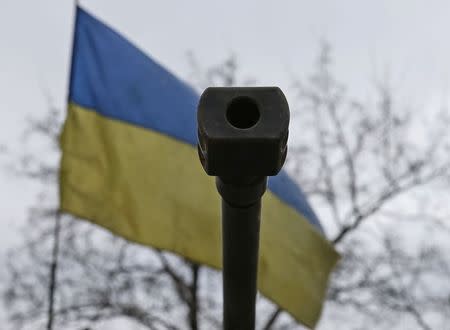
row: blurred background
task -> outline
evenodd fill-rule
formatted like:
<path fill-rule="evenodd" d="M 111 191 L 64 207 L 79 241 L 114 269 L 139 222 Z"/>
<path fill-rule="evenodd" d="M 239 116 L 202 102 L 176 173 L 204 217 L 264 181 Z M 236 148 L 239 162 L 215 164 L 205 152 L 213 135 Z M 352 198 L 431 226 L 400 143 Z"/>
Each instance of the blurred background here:
<path fill-rule="evenodd" d="M 277 85 L 286 93 L 292 111 L 290 153 L 286 168 L 301 185 L 325 227 L 326 234 L 343 257 L 333 276 L 319 329 L 447 329 L 450 321 L 450 198 L 449 110 L 450 44 L 448 40 L 450 3 L 443 1 L 266 1 L 128 1 L 84 0 L 79 4 L 114 28 L 163 65 L 200 91 L 209 86 Z M 54 217 L 57 206 L 58 135 L 65 116 L 75 3 L 68 1 L 44 0 L 38 1 L 0 0 L 0 200 L 1 218 L 0 255 L 1 329 L 45 329 Z M 87 223 L 65 216 L 63 222 L 56 301 L 57 313 L 55 321 L 59 329 L 219 329 L 221 320 L 221 278 L 216 271 L 194 265 L 171 254 L 162 254 L 127 242 Z M 294 320 L 262 297 L 258 297 L 258 329 L 303 329 Z M 155 325 L 154 319 L 167 320 Z"/>

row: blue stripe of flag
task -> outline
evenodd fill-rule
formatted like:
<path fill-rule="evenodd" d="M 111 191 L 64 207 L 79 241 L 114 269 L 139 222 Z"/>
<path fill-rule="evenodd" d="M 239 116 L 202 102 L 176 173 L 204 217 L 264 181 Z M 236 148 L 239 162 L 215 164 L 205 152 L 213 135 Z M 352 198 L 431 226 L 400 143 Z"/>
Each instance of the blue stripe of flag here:
<path fill-rule="evenodd" d="M 82 9 L 77 7 L 69 96 L 69 100 L 85 108 L 91 109 L 107 117 L 159 132 L 168 136 L 192 145 L 197 145 L 197 134 L 196 111 L 199 96 L 190 86 L 177 78 L 112 29 Z M 301 213 L 311 223 L 322 232 L 322 228 L 315 214 L 309 205 L 299 186 L 283 171 L 278 175 L 269 179 L 269 189 L 283 201 Z"/>

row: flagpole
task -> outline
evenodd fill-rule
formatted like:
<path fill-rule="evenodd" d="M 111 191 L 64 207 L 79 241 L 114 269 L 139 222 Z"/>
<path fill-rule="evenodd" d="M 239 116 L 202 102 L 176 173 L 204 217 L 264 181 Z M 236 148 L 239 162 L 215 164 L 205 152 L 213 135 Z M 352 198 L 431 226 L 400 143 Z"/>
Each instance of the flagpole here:
<path fill-rule="evenodd" d="M 47 330 L 53 330 L 54 318 L 54 310 L 56 289 L 56 285 L 58 266 L 58 258 L 60 246 L 61 219 L 62 215 L 60 209 L 55 212 L 55 221 L 53 235 L 52 260 L 50 266 L 50 275 L 48 293 L 48 301 L 47 322 Z M 75 32 L 77 16 L 77 9 L 79 5 L 79 0 L 74 0 L 73 4 L 74 10 L 73 28 L 72 35 L 72 52 L 69 58 L 72 58 L 74 44 Z"/>
<path fill-rule="evenodd" d="M 61 214 L 59 210 L 55 214 L 55 222 L 53 234 L 53 239 L 52 260 L 50 268 L 49 298 L 47 327 L 47 330 L 53 330 L 54 312 L 54 305 L 56 285 L 56 278 L 58 266 L 59 243 L 60 239 L 61 223 L 60 225 L 61 218 Z"/>

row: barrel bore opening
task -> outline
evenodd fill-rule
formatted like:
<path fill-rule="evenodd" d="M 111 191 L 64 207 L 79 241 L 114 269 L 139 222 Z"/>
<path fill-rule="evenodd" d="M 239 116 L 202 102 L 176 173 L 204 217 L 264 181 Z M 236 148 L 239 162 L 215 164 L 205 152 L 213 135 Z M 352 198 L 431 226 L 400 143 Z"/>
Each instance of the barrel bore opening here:
<path fill-rule="evenodd" d="M 236 98 L 231 101 L 227 108 L 226 117 L 228 121 L 233 127 L 241 129 L 247 129 L 252 127 L 256 125 L 260 118 L 260 113 L 257 105 L 255 101 L 251 98 L 242 96 Z"/>

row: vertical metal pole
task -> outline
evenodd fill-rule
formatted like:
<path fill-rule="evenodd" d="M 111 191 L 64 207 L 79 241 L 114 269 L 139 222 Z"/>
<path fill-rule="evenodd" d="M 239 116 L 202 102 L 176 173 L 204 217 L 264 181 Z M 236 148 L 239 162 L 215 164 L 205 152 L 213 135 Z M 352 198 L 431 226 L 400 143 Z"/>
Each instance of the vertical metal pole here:
<path fill-rule="evenodd" d="M 251 330 L 255 328 L 255 313 L 256 293 L 257 271 L 257 262 L 259 238 L 260 213 L 261 203 L 258 202 L 246 208 L 237 208 L 230 205 L 224 200 L 222 201 L 223 255 L 223 297 L 224 301 L 223 314 L 224 330 Z"/>
<path fill-rule="evenodd" d="M 50 266 L 50 275 L 48 297 L 49 301 L 48 305 L 47 318 L 47 330 L 53 330 L 54 318 L 54 304 L 56 288 L 56 281 L 58 266 L 59 243 L 60 239 L 61 223 L 61 214 L 58 210 L 55 214 L 55 220 L 53 237 L 52 260 Z"/>
<path fill-rule="evenodd" d="M 257 289 L 257 277 L 260 221 L 261 207 L 261 197 L 265 190 L 266 178 L 265 177 L 249 185 L 230 183 L 226 184 L 218 177 L 217 186 L 222 198 L 222 233 L 223 255 L 223 297 L 224 301 L 223 310 L 223 323 L 224 330 L 253 330 L 255 326 L 255 309 Z M 241 183 L 249 180 L 243 179 Z M 241 193 L 236 194 L 237 190 Z"/>
<path fill-rule="evenodd" d="M 224 301 L 223 314 L 224 330 L 251 330 L 255 328 L 255 313 L 257 273 L 260 218 L 261 201 L 244 208 L 233 207 L 224 200 L 222 200 L 223 256 L 223 297 Z"/>

